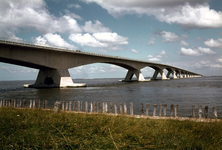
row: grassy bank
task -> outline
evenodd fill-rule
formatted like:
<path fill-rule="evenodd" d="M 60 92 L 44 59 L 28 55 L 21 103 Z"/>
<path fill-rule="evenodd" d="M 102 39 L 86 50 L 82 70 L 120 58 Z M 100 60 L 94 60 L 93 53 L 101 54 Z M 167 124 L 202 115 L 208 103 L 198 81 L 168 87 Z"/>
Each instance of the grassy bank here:
<path fill-rule="evenodd" d="M 161 120 L 141 119 L 118 116 L 97 115 L 77 114 L 65 113 L 55 114 L 51 111 L 35 110 L 28 109 L 20 110 L 9 108 L 0 108 L 0 149 L 24 149 L 28 148 L 35 149 L 112 149 L 146 149 L 150 148 L 171 149 L 222 149 L 222 122 L 206 123 L 186 121 L 168 120 Z"/>

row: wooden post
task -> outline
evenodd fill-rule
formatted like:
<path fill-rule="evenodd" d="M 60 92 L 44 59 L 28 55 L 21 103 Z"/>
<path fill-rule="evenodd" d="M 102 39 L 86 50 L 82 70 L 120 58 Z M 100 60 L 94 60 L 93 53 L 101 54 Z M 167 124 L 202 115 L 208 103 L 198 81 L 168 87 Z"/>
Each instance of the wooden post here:
<path fill-rule="evenodd" d="M 77 108 L 78 106 L 77 110 L 80 111 L 80 101 L 77 101 Z"/>
<path fill-rule="evenodd" d="M 72 101 L 69 101 L 69 111 L 72 111 Z"/>
<path fill-rule="evenodd" d="M 69 102 L 67 100 L 66 102 L 66 111 L 68 111 L 68 106 Z"/>
<path fill-rule="evenodd" d="M 83 111 L 83 101 L 79 102 L 81 103 L 80 106 L 80 111 Z"/>
<path fill-rule="evenodd" d="M 62 101 L 62 110 L 65 111 L 65 101 Z M 44 100 L 43 102 L 43 109 L 44 107 Z"/>
<path fill-rule="evenodd" d="M 144 115 L 144 107 L 142 102 L 141 105 L 141 115 Z"/>
<path fill-rule="evenodd" d="M 97 105 L 98 105 L 97 108 L 97 112 L 100 113 L 101 113 L 100 102 L 98 102 Z"/>
<path fill-rule="evenodd" d="M 178 104 L 175 104 L 175 117 L 178 117 Z"/>
<path fill-rule="evenodd" d="M 106 102 L 106 113 L 108 113 L 108 102 Z"/>
<path fill-rule="evenodd" d="M 125 102 L 124 105 L 124 114 L 127 115 L 127 107 Z"/>
<path fill-rule="evenodd" d="M 175 105 L 171 104 L 171 110 L 170 117 L 173 117 L 173 114 L 174 106 Z"/>
<path fill-rule="evenodd" d="M 202 118 L 202 105 L 199 105 L 199 118 Z"/>
<path fill-rule="evenodd" d="M 156 116 L 157 105 L 155 104 L 154 103 L 153 115 L 154 116 Z"/>
<path fill-rule="evenodd" d="M 92 114 L 93 110 L 93 102 L 91 102 L 90 105 L 90 111 Z"/>
<path fill-rule="evenodd" d="M 32 108 L 32 100 L 30 100 L 30 106 L 28 107 Z M 15 99 L 15 103 L 16 105 L 16 101 Z"/>
<path fill-rule="evenodd" d="M 54 104 L 54 111 L 55 113 L 59 113 L 61 109 L 61 102 L 56 101 Z"/>
<path fill-rule="evenodd" d="M 130 106 L 130 115 L 133 115 L 133 103 L 131 101 Z"/>
<path fill-rule="evenodd" d="M 113 111 L 113 104 L 114 103 L 110 102 L 110 112 L 112 115 Z"/>
<path fill-rule="evenodd" d="M 23 108 L 26 108 L 26 100 L 23 100 Z"/>
<path fill-rule="evenodd" d="M 208 119 L 208 106 L 205 106 L 205 119 Z"/>
<path fill-rule="evenodd" d="M 147 103 L 146 106 L 146 116 L 149 116 L 149 103 Z"/>
<path fill-rule="evenodd" d="M 217 111 L 216 106 L 213 106 L 213 113 L 214 119 L 217 119 Z"/>
<path fill-rule="evenodd" d="M 120 114 L 123 114 L 123 105 L 124 104 L 120 103 Z"/>
<path fill-rule="evenodd" d="M 85 102 L 85 112 L 88 113 L 88 102 Z"/>
<path fill-rule="evenodd" d="M 38 100 L 38 108 L 41 108 L 41 100 Z"/>
<path fill-rule="evenodd" d="M 115 114 L 118 114 L 117 109 L 117 103 L 114 103 L 114 108 Z"/>
<path fill-rule="evenodd" d="M 93 112 L 96 112 L 96 102 L 93 102 Z"/>
<path fill-rule="evenodd" d="M 35 108 L 35 100 L 32 101 L 33 105 L 33 108 Z"/>
<path fill-rule="evenodd" d="M 166 117 L 166 114 L 167 104 L 164 104 L 163 111 L 163 116 Z"/>
<path fill-rule="evenodd" d="M 192 117 L 195 118 L 195 105 L 192 105 Z"/>
<path fill-rule="evenodd" d="M 74 101 L 73 106 L 73 110 L 76 111 L 76 101 Z"/>
<path fill-rule="evenodd" d="M 162 104 L 160 104 L 159 109 L 159 117 L 163 116 L 162 115 Z"/>

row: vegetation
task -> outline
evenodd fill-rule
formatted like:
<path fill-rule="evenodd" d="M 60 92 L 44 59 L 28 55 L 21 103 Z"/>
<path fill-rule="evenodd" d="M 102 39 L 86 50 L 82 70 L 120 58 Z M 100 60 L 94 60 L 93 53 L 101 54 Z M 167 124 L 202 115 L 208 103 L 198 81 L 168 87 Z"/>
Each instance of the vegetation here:
<path fill-rule="evenodd" d="M 153 149 L 222 149 L 222 122 L 217 122 L 205 123 L 188 121 L 166 120 L 138 119 L 120 116 L 96 115 L 83 114 L 63 113 L 56 114 L 51 111 L 47 111 L 39 109 L 26 109 L 0 108 L 0 149 Z"/>

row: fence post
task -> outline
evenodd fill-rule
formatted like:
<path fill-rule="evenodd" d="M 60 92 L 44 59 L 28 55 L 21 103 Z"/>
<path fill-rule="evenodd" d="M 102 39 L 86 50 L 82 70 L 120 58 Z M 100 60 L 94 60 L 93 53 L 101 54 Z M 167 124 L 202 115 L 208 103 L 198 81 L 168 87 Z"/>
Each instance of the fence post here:
<path fill-rule="evenodd" d="M 146 106 L 146 116 L 149 116 L 149 103 L 147 103 Z"/>
<path fill-rule="evenodd" d="M 208 119 L 208 106 L 205 106 L 205 119 Z"/>
<path fill-rule="evenodd" d="M 97 108 L 97 112 L 100 113 L 101 113 L 100 102 L 98 102 L 97 105 L 98 105 Z"/>
<path fill-rule="evenodd" d="M 166 114 L 167 104 L 164 104 L 163 112 L 163 116 L 166 117 Z"/>
<path fill-rule="evenodd" d="M 163 116 L 162 115 L 162 104 L 160 104 L 159 109 L 159 117 Z"/>
<path fill-rule="evenodd" d="M 130 115 L 133 115 L 133 103 L 131 101 L 130 106 Z"/>
<path fill-rule="evenodd" d="M 106 114 L 108 111 L 108 102 L 106 102 Z"/>
<path fill-rule="evenodd" d="M 142 102 L 141 105 L 141 115 L 144 115 L 144 107 Z"/>
<path fill-rule="evenodd" d="M 30 100 L 30 108 L 32 108 L 32 100 Z M 15 99 L 15 103 L 16 105 L 16 101 Z"/>
<path fill-rule="evenodd" d="M 114 106 L 115 114 L 118 114 L 117 109 L 117 103 L 114 103 Z"/>
<path fill-rule="evenodd" d="M 93 112 L 96 112 L 96 102 L 93 102 Z"/>
<path fill-rule="evenodd" d="M 127 107 L 125 102 L 124 105 L 124 114 L 127 115 Z"/>
<path fill-rule="evenodd" d="M 90 111 L 92 114 L 93 110 L 93 102 L 91 102 L 90 105 Z"/>
<path fill-rule="evenodd" d="M 55 113 L 59 113 L 61 109 L 61 102 L 56 101 L 54 104 L 54 111 Z"/>
<path fill-rule="evenodd" d="M 73 110 L 76 111 L 76 101 L 74 101 L 73 106 Z"/>
<path fill-rule="evenodd" d="M 62 110 L 65 111 L 65 101 L 62 101 Z M 45 105 L 44 102 L 43 100 L 43 102 L 43 109 Z"/>
<path fill-rule="evenodd" d="M 68 106 L 69 102 L 67 100 L 66 102 L 66 111 L 68 111 Z"/>
<path fill-rule="evenodd" d="M 88 113 L 88 102 L 85 102 L 85 112 Z"/>
<path fill-rule="evenodd" d="M 202 118 L 202 105 L 199 105 L 199 118 Z"/>
<path fill-rule="evenodd" d="M 79 102 L 81 103 L 80 106 L 80 111 L 83 111 L 83 101 Z"/>
<path fill-rule="evenodd" d="M 120 105 L 120 114 L 123 114 L 123 106 L 121 102 Z"/>
<path fill-rule="evenodd" d="M 73 110 L 72 109 L 72 101 L 69 101 L 69 111 Z"/>
<path fill-rule="evenodd" d="M 110 112 L 112 115 L 113 111 L 113 104 L 114 103 L 110 102 Z"/>
<path fill-rule="evenodd" d="M 44 108 L 47 109 L 47 100 L 43 100 L 45 101 L 45 105 Z"/>
<path fill-rule="evenodd" d="M 77 110 L 80 111 L 80 101 L 77 101 L 77 106 L 78 104 L 77 108 L 78 106 Z"/>
<path fill-rule="evenodd" d="M 153 115 L 154 116 L 156 116 L 156 112 L 157 106 L 158 105 L 154 104 Z"/>
<path fill-rule="evenodd" d="M 195 118 L 195 105 L 192 105 L 192 117 Z"/>
<path fill-rule="evenodd" d="M 173 112 L 174 106 L 175 105 L 171 104 L 171 110 L 170 117 L 173 117 Z"/>
<path fill-rule="evenodd" d="M 216 106 L 213 106 L 213 113 L 214 119 L 217 119 L 217 111 Z"/>
<path fill-rule="evenodd" d="M 175 104 L 175 117 L 178 117 L 178 104 Z"/>

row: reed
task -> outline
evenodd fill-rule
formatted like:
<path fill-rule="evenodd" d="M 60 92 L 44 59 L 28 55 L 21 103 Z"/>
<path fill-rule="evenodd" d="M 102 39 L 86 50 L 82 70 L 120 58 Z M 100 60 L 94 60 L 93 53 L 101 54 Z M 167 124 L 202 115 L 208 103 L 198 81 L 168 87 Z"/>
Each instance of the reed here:
<path fill-rule="evenodd" d="M 96 114 L 92 115 L 88 114 L 68 113 L 55 113 L 51 110 L 33 109 L 17 109 L 9 107 L 5 108 L 0 108 L 0 149 L 147 149 L 151 148 L 168 149 L 222 149 L 222 122 L 197 122 L 189 121 L 167 120 L 158 120 L 138 118 L 133 118 L 122 116 L 112 116 L 100 114 Z"/>

